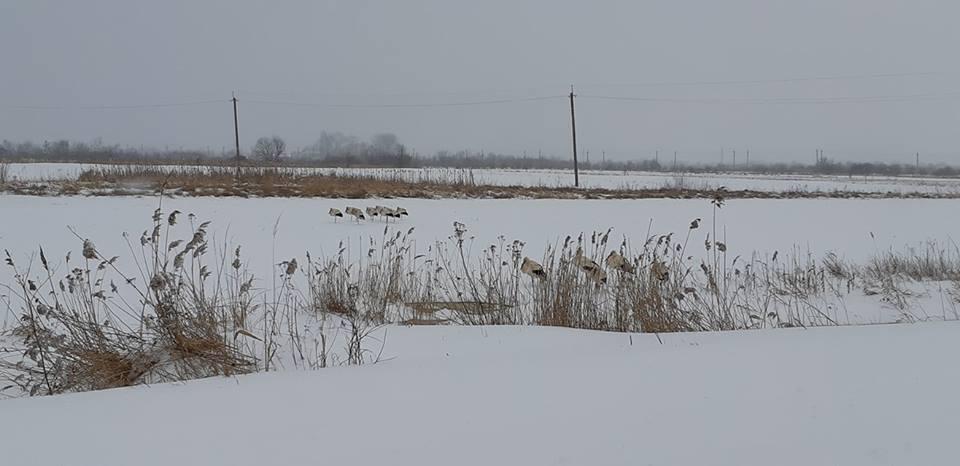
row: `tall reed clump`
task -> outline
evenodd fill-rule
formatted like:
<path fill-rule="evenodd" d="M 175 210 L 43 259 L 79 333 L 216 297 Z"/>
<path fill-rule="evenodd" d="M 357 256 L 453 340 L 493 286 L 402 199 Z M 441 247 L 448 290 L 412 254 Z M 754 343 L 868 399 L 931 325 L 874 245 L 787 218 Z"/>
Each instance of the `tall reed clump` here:
<path fill-rule="evenodd" d="M 545 279 L 533 283 L 533 320 L 540 324 L 609 330 L 651 332 L 655 333 L 706 330 L 729 330 L 748 326 L 741 293 L 746 287 L 746 275 L 736 268 L 739 258 L 727 261 L 725 242 L 715 241 L 709 233 L 704 242 L 705 252 L 697 266 L 689 250 L 691 237 L 701 226 L 701 219 L 693 219 L 682 242 L 678 242 L 672 234 L 648 236 L 639 251 L 634 251 L 625 237 L 617 248 L 608 249 L 610 231 L 593 233 L 587 242 L 582 234 L 574 242 L 569 236 L 557 250 L 549 249 L 544 257 L 544 265 L 547 271 Z M 609 272 L 601 283 L 583 267 L 604 264 Z M 723 205 L 722 197 L 713 199 L 715 212 Z M 585 254 L 589 261 L 576 258 Z M 716 231 L 716 216 L 712 227 Z"/>
<path fill-rule="evenodd" d="M 885 272 L 865 272 L 829 253 L 822 261 L 797 249 L 782 255 L 729 256 L 726 236 L 718 217 L 726 202 L 720 190 L 712 200 L 712 217 L 709 222 L 693 218 L 684 237 L 678 241 L 673 234 L 649 235 L 637 251 L 625 237 L 618 247 L 610 248 L 609 231 L 566 239 L 556 248 L 550 247 L 542 258 L 543 275 L 529 278 L 517 303 L 519 316 L 528 316 L 533 324 L 622 331 L 669 332 L 747 329 L 756 328 L 831 325 L 851 322 L 844 308 L 844 297 L 860 289 L 869 295 L 870 280 L 864 277 L 890 277 L 894 270 L 917 278 L 952 279 L 960 268 L 960 260 L 943 257 L 943 248 L 933 248 L 924 253 L 895 254 L 883 260 L 884 268 L 875 263 L 871 268 Z M 597 264 L 606 271 L 601 282 L 588 270 Z M 706 228 L 700 251 L 696 252 L 696 233 Z M 902 297 L 895 308 L 902 309 L 906 304 Z"/>
<path fill-rule="evenodd" d="M 336 319 L 346 331 L 345 364 L 360 364 L 378 359 L 379 354 L 375 354 L 363 344 L 384 324 L 398 321 L 402 317 L 405 297 L 418 294 L 418 284 L 413 268 L 418 258 L 413 257 L 413 228 L 408 229 L 405 233 L 385 227 L 379 243 L 371 237 L 368 244 L 358 246 L 364 249 L 363 259 L 356 264 L 349 261 L 350 247 L 340 242 L 337 253 L 330 257 L 314 258 L 308 252 L 306 269 L 307 285 L 306 299 L 308 309 L 324 323 L 329 319 Z M 321 356 L 321 368 L 327 365 L 327 354 L 325 350 Z"/>
<path fill-rule="evenodd" d="M 591 233 L 589 242 L 585 242 L 582 233 L 575 242 L 569 235 L 559 247 L 548 247 L 542 259 L 545 273 L 542 278 L 530 277 L 531 293 L 531 316 L 535 324 L 544 325 L 596 329 L 615 329 L 624 331 L 629 328 L 613 318 L 605 311 L 606 294 L 604 290 L 606 278 L 584 273 L 576 263 L 578 253 L 592 261 L 602 260 L 603 252 L 609 237 L 609 231 L 605 233 Z M 618 289 L 620 284 L 618 280 L 612 284 L 613 289 Z"/>
<path fill-rule="evenodd" d="M 351 261 L 350 247 L 341 243 L 333 257 L 309 258 L 310 268 L 308 275 L 309 296 L 315 310 L 348 319 L 351 325 L 378 325 L 395 322 L 424 325 L 445 323 L 476 324 L 523 324 L 522 319 L 513 314 L 519 290 L 519 273 L 517 269 L 522 243 L 505 244 L 502 237 L 499 245 L 491 245 L 483 250 L 481 260 L 475 262 L 468 250 L 472 241 L 466 235 L 466 227 L 458 222 L 449 241 L 430 244 L 423 253 L 418 253 L 413 237 L 414 229 L 395 230 L 385 227 L 380 240 L 370 238 L 359 261 Z"/>
<path fill-rule="evenodd" d="M 207 222 L 196 224 L 191 215 L 189 239 L 174 239 L 174 231 L 180 217 L 179 210 L 164 216 L 158 208 L 153 215 L 153 227 L 141 235 L 136 246 L 128 240 L 134 273 L 123 272 L 118 266 L 119 257 L 106 255 L 88 239 L 82 239 L 81 258 L 75 259 L 68 253 L 61 264 L 52 264 L 40 249 L 41 273 L 36 277 L 19 267 L 8 251 L 4 261 L 14 271 L 15 286 L 9 288 L 21 304 L 20 324 L 12 332 L 18 338 L 24 360 L 12 362 L 7 357 L 0 361 L 0 368 L 13 372 L 12 382 L 29 394 L 49 394 L 126 386 L 154 381 L 177 380 L 252 372 L 257 369 L 257 359 L 235 342 L 239 336 L 248 334 L 244 320 L 249 311 L 242 297 L 249 292 L 250 278 L 244 277 L 232 293 L 241 299 L 228 301 L 205 258 L 209 251 Z"/>
<path fill-rule="evenodd" d="M 428 261 L 435 267 L 427 279 L 430 302 L 420 302 L 421 306 L 428 305 L 435 310 L 446 309 L 454 322 L 470 325 L 502 325 L 524 323 L 523 317 L 518 307 L 520 280 L 518 270 L 524 244 L 516 240 L 508 243 L 505 237 L 498 237 L 498 243 L 482 248 L 476 261 L 473 252 L 475 238 L 468 234 L 468 227 L 460 222 L 453 222 L 453 233 L 446 242 L 436 242 L 428 251 Z"/>
<path fill-rule="evenodd" d="M 868 277 L 879 280 L 885 277 L 895 276 L 912 280 L 955 281 L 960 280 L 960 250 L 955 244 L 951 247 L 944 247 L 934 242 L 927 242 L 919 247 L 911 248 L 904 252 L 900 253 L 889 250 L 874 255 L 867 265 L 864 272 Z"/>
<path fill-rule="evenodd" d="M 903 320 L 912 321 L 916 318 L 909 310 L 911 299 L 915 294 L 923 294 L 924 290 L 916 290 L 912 284 L 919 282 L 934 282 L 939 287 L 947 286 L 954 302 L 960 303 L 960 249 L 954 244 L 946 247 L 936 242 L 928 242 L 922 245 L 899 252 L 889 250 L 876 253 L 860 271 L 869 293 L 882 295 L 882 301 L 903 312 Z M 955 305 L 951 311 L 955 317 L 958 311 Z M 946 320 L 946 308 L 942 313 Z"/>
<path fill-rule="evenodd" d="M 241 256 L 240 248 L 214 248 L 208 222 L 198 222 L 191 213 L 185 217 L 178 209 L 165 214 L 159 207 L 152 215 L 152 226 L 135 239 L 124 233 L 128 253 L 123 258 L 110 254 L 75 232 L 80 246 L 79 259 L 69 252 L 60 263 L 49 260 L 43 248 L 39 253 L 39 274 L 32 263 L 22 268 L 6 250 L 5 263 L 13 271 L 13 283 L 3 285 L 9 296 L 8 307 L 18 313 L 18 322 L 6 335 L 0 334 L 0 392 L 13 391 L 32 395 L 53 394 L 271 370 L 287 366 L 313 368 L 342 363 L 360 363 L 372 360 L 359 334 L 349 343 L 343 336 L 328 338 L 328 331 L 294 282 L 298 270 L 296 258 L 282 262 L 277 280 L 271 288 L 258 288 Z M 350 354 L 340 357 L 335 345 L 349 346 Z"/>

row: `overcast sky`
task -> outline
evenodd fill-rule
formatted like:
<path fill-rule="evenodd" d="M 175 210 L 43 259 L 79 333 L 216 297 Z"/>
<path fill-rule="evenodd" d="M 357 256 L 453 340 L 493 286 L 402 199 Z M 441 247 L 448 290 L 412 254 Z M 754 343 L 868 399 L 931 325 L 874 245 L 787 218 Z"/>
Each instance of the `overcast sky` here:
<path fill-rule="evenodd" d="M 576 84 L 578 137 L 591 158 L 638 159 L 679 150 L 681 160 L 719 160 L 721 148 L 751 151 L 753 160 L 810 160 L 818 146 L 837 159 L 911 160 L 918 150 L 925 160 L 960 163 L 960 27 L 960 2 L 923 0 L 527 1 L 504 0 L 304 1 L 82 1 L 4 0 L 0 7 L 0 139 L 97 139 L 120 144 L 221 149 L 232 145 L 231 91 L 239 91 L 241 144 L 246 151 L 258 136 L 278 134 L 296 148 L 313 142 L 321 131 L 341 131 L 365 137 L 377 132 L 393 132 L 418 153 L 455 149 L 569 155 L 569 85 Z M 165 107 L 96 109 L 90 106 L 182 105 Z M 501 101 L 506 103 L 459 106 L 406 106 Z M 606 100 L 598 96 L 654 100 Z"/>

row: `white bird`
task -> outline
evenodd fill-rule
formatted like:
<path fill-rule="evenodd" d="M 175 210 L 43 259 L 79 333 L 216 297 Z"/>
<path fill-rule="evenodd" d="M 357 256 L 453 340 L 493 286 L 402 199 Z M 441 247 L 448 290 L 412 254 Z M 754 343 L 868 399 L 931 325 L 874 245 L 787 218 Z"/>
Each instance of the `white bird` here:
<path fill-rule="evenodd" d="M 358 223 L 365 218 L 364 213 L 359 208 L 347 206 L 345 210 L 345 213 L 354 217 Z"/>
<path fill-rule="evenodd" d="M 337 218 L 341 218 L 344 216 L 342 212 L 339 209 L 335 208 L 330 208 L 328 212 L 328 213 L 332 218 L 333 216 L 336 223 L 337 219 Z"/>
<path fill-rule="evenodd" d="M 398 214 L 402 216 L 407 216 L 409 215 L 406 209 L 401 207 L 397 207 L 397 208 L 393 210 Z"/>
<path fill-rule="evenodd" d="M 533 260 L 528 257 L 524 257 L 520 270 L 524 273 L 534 278 L 542 280 L 547 276 L 542 265 Z"/>
<path fill-rule="evenodd" d="M 391 218 L 400 219 L 400 214 L 396 210 L 386 207 L 380 206 L 376 206 L 379 210 L 380 215 L 388 219 Z"/>
<path fill-rule="evenodd" d="M 605 262 L 608 267 L 619 270 L 625 273 L 632 274 L 635 272 L 635 266 L 629 262 L 626 258 L 617 251 L 612 251 L 607 257 Z"/>
<path fill-rule="evenodd" d="M 382 218 L 386 216 L 384 211 L 385 207 L 379 205 L 375 205 L 377 206 L 367 208 L 368 215 L 372 217 L 378 216 Z"/>
<path fill-rule="evenodd" d="M 588 277 L 599 285 L 607 282 L 607 274 L 600 266 L 600 265 L 593 260 L 583 255 L 582 248 L 578 248 L 576 255 L 574 258 L 574 264 L 586 273 Z"/>

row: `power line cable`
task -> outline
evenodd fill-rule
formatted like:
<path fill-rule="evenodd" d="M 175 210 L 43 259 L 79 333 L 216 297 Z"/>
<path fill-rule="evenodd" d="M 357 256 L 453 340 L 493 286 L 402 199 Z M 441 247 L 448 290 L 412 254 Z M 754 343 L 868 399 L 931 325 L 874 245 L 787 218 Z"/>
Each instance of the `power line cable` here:
<path fill-rule="evenodd" d="M 664 97 L 623 96 L 601 95 L 579 95 L 580 98 L 587 99 L 632 102 L 694 104 L 769 104 L 773 105 L 788 104 L 839 104 L 862 103 L 889 103 L 953 99 L 960 97 L 960 92 L 950 92 L 946 93 L 936 93 L 897 95 L 864 96 L 796 97 L 753 98 L 698 98 Z"/>
<path fill-rule="evenodd" d="M 580 87 L 655 87 L 686 86 L 733 85 L 791 83 L 817 81 L 831 81 L 877 79 L 909 77 L 936 76 L 955 74 L 946 72 L 932 72 L 888 73 L 852 75 L 820 76 L 815 76 L 769 79 L 745 80 L 690 81 L 672 81 L 637 83 L 583 83 L 577 85 Z"/>
<path fill-rule="evenodd" d="M 348 104 L 326 103 L 282 101 L 251 99 L 245 99 L 244 103 L 310 107 L 343 108 L 423 108 L 446 107 L 454 107 L 503 104 L 512 103 L 540 101 L 558 99 L 563 99 L 567 97 L 562 95 L 556 95 L 552 96 L 544 96 L 521 98 L 498 99 L 488 100 L 429 103 L 391 104 Z"/>
<path fill-rule="evenodd" d="M 897 95 L 859 96 L 733 98 L 667 97 L 635 96 L 587 94 L 577 96 L 586 99 L 632 102 L 694 104 L 827 104 L 904 102 L 943 99 L 952 99 L 960 97 L 960 92 L 948 92 L 944 93 L 932 93 Z M 244 99 L 244 103 L 286 106 L 335 108 L 432 108 L 479 106 L 566 99 L 566 95 L 541 96 L 444 102 L 402 103 L 372 103 L 368 104 L 270 100 L 262 99 Z M 116 110 L 149 109 L 205 105 L 220 103 L 230 103 L 228 99 L 160 103 L 113 105 L 36 105 L 0 104 L 0 108 L 27 110 Z M 833 79 L 831 78 L 808 78 L 812 79 Z"/>
<path fill-rule="evenodd" d="M 928 71 L 922 72 L 887 73 L 822 76 L 808 76 L 766 79 L 738 80 L 640 82 L 642 83 L 580 83 L 578 87 L 634 87 L 736 85 L 803 82 L 816 81 L 857 80 L 882 79 L 891 78 L 940 76 L 956 74 L 942 71 Z M 322 97 L 372 97 L 376 98 L 389 97 L 436 96 L 462 96 L 482 94 L 497 94 L 527 92 L 537 89 L 551 88 L 561 85 L 554 83 L 535 87 L 527 86 L 522 88 L 476 89 L 453 91 L 409 91 L 403 92 L 395 91 L 373 92 L 339 92 L 309 93 L 286 91 L 241 90 L 238 92 L 263 96 L 285 96 L 293 98 L 324 96 Z"/>
<path fill-rule="evenodd" d="M 242 89 L 238 90 L 238 96 L 243 94 L 270 98 L 307 99 L 338 97 L 359 98 L 387 98 L 410 97 L 454 97 L 458 96 L 480 98 L 486 96 L 493 98 L 499 95 L 509 95 L 542 93 L 546 89 L 557 88 L 564 84 L 549 84 L 551 85 L 530 86 L 508 89 L 504 88 L 486 89 L 477 88 L 465 90 L 427 91 L 371 91 L 361 92 L 353 91 L 331 92 L 305 92 L 274 90 L 270 91 Z"/>
<path fill-rule="evenodd" d="M 184 102 L 144 104 L 116 105 L 81 105 L 77 106 L 63 105 L 45 106 L 47 105 L 28 105 L 6 104 L 0 104 L 0 108 L 5 108 L 27 110 L 114 110 L 143 109 L 192 106 L 219 103 L 226 103 L 230 100 L 220 99 L 215 100 L 211 100 Z"/>

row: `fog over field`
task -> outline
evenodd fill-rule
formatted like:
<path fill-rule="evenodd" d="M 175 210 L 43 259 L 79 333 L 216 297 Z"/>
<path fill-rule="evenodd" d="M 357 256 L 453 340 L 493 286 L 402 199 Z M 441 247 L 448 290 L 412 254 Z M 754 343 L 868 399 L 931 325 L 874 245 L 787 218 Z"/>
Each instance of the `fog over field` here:
<path fill-rule="evenodd" d="M 395 132 L 412 149 L 427 154 L 443 149 L 569 156 L 569 85 L 577 85 L 579 144 L 591 160 L 651 158 L 655 150 L 680 152 L 681 160 L 718 162 L 721 150 L 751 150 L 755 161 L 812 161 L 817 147 L 834 159 L 910 162 L 918 151 L 927 162 L 958 162 L 960 67 L 952 58 L 960 33 L 952 20 L 960 15 L 958 4 L 938 1 L 857 0 L 684 2 L 460 1 L 417 0 L 399 3 L 390 1 L 164 2 L 109 0 L 82 3 L 44 0 L 0 4 L 0 54 L 5 58 L 0 83 L 0 138 L 41 140 L 99 138 L 124 145 L 229 150 L 233 141 L 230 94 L 236 90 L 240 99 L 241 146 L 247 150 L 259 136 L 280 134 L 295 148 L 312 144 L 324 129 L 366 136 L 381 132 Z"/>

